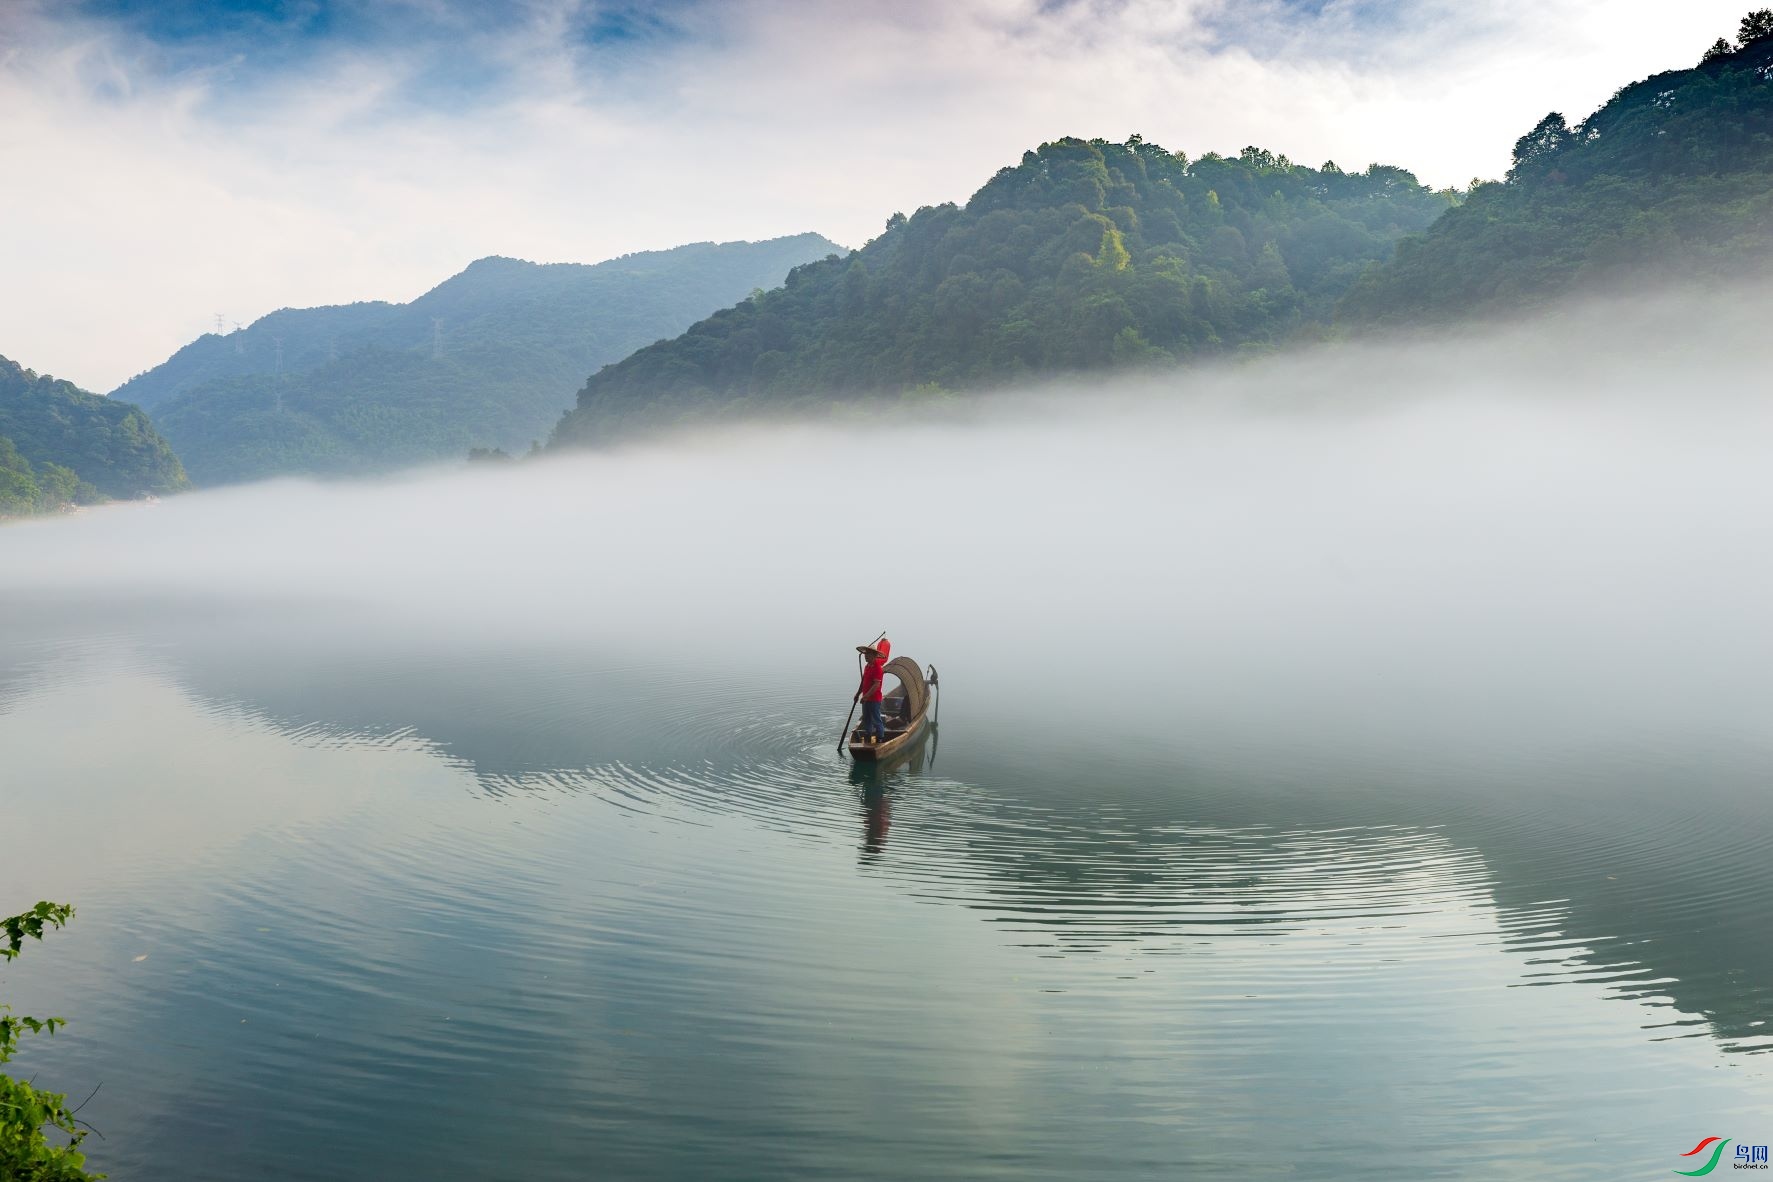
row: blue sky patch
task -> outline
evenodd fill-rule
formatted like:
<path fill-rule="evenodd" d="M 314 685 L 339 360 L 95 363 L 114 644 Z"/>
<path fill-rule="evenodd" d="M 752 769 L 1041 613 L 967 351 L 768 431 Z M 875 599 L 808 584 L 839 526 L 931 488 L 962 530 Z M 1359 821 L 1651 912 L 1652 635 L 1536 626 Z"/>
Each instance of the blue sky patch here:
<path fill-rule="evenodd" d="M 320 59 L 341 52 L 395 54 L 412 72 L 403 83 L 396 101 L 445 111 L 456 110 L 496 97 L 512 80 L 513 63 L 500 51 L 499 39 L 522 31 L 541 15 L 529 0 L 79 0 L 78 11 L 141 41 L 162 71 L 204 70 L 218 101 L 236 100 L 316 65 Z M 610 0 L 581 6 L 561 31 L 562 48 L 583 62 L 615 67 L 694 40 L 694 30 L 713 26 L 708 0 Z"/>

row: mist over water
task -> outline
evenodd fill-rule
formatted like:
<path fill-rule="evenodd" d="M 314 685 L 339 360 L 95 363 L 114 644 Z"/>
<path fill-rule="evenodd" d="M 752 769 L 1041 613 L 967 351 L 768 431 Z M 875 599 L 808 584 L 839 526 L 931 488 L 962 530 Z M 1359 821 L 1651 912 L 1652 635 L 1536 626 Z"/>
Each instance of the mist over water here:
<path fill-rule="evenodd" d="M 1719 298 L 1624 303 L 1573 312 L 1554 325 L 1459 340 L 1318 349 L 1280 360 L 1043 392 L 840 426 L 761 427 L 490 470 L 424 472 L 378 484 L 269 483 L 7 529 L 0 586 L 9 596 L 105 597 L 328 608 L 389 642 L 424 646 L 583 645 L 708 668 L 805 675 L 884 627 L 919 657 L 953 667 L 974 703 L 998 701 L 1047 676 L 1089 684 L 1065 706 L 1110 721 L 1136 710 L 1139 726 L 1201 710 L 1291 732 L 1359 697 L 1369 727 L 1387 730 L 1378 708 L 1417 717 L 1453 703 L 1527 722 L 1556 703 L 1558 723 L 1655 719 L 1759 727 L 1769 634 L 1763 622 L 1770 559 L 1758 539 L 1769 505 L 1766 301 L 1740 292 Z M 849 675 L 841 660 L 828 674 L 840 701 Z M 269 615 L 266 640 L 287 630 Z"/>
<path fill-rule="evenodd" d="M 79 1019 L 43 1070 L 106 1081 L 120 1176 L 580 1176 L 1143 1176 L 1192 1168 L 1328 1176 L 1650 1176 L 1719 1121 L 1761 1119 L 1773 962 L 1758 927 L 1773 899 L 1766 790 L 1773 762 L 1768 345 L 1764 292 L 1629 298 L 1462 338 L 1332 346 L 1208 369 L 1021 392 L 867 418 L 715 430 L 620 450 L 362 484 L 271 482 L 0 530 L 0 741 L 13 768 L 8 809 L 70 811 L 84 818 L 0 865 L 5 898 L 70 896 L 82 918 L 17 986 Z M 915 759 L 881 773 L 851 768 L 832 750 L 854 685 L 853 647 L 886 629 L 900 652 L 942 670 L 941 726 Z M 339 1132 L 356 1103 L 386 1106 L 385 1133 Z M 497 1095 L 498 1132 L 462 1132 L 486 1089 Z M 360 1174 L 297 1148 L 340 1136 Z M 175 1148 L 194 1139 L 214 1149 L 209 1175 Z M 1295 1146 L 1252 1158 L 1252 1136 Z"/>

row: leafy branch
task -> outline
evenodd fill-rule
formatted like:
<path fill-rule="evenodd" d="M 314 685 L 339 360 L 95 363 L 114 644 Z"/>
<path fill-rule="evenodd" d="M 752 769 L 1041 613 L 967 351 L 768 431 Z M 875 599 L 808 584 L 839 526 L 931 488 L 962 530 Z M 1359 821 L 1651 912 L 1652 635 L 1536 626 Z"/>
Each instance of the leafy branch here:
<path fill-rule="evenodd" d="M 11 961 L 19 956 L 23 941 L 26 937 L 41 940 L 46 924 L 55 928 L 62 928 L 74 916 L 74 908 L 70 905 L 40 901 L 29 911 L 23 914 L 0 919 L 0 930 L 5 931 L 7 947 L 0 949 L 0 957 Z"/>
<path fill-rule="evenodd" d="M 84 1172 L 84 1156 L 78 1149 L 87 1133 L 74 1112 L 68 1109 L 65 1095 L 39 1090 L 29 1082 L 0 1074 L 0 1178 L 22 1182 L 91 1182 L 104 1176 Z M 0 946 L 0 960 L 16 960 L 26 938 L 41 940 L 46 928 L 60 929 L 74 917 L 73 906 L 41 901 L 24 914 L 0 918 L 0 932 L 4 932 L 4 944 Z M 66 1020 L 12 1014 L 9 1006 L 0 1003 L 0 1065 L 15 1055 L 21 1033 L 53 1034 Z M 66 1145 L 51 1144 L 44 1130 L 56 1129 L 68 1139 Z"/>

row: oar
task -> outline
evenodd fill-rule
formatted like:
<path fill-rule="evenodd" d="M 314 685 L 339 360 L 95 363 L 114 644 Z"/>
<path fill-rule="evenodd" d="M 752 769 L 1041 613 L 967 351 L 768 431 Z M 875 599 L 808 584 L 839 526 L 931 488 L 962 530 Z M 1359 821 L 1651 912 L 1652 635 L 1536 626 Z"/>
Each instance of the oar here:
<path fill-rule="evenodd" d="M 850 724 L 853 719 L 855 708 L 860 698 L 861 689 L 860 685 L 852 701 L 852 705 L 837 744 L 837 750 L 841 752 L 844 746 L 844 742 L 850 732 Z M 859 681 L 862 671 L 862 653 L 858 648 L 858 675 Z M 874 643 L 878 643 L 879 639 L 885 636 L 884 629 L 877 637 Z"/>
<path fill-rule="evenodd" d="M 852 701 L 852 706 L 837 743 L 837 750 L 841 753 L 844 747 L 845 740 L 850 732 L 850 724 L 853 719 L 855 708 L 859 700 L 861 691 L 859 687 Z"/>

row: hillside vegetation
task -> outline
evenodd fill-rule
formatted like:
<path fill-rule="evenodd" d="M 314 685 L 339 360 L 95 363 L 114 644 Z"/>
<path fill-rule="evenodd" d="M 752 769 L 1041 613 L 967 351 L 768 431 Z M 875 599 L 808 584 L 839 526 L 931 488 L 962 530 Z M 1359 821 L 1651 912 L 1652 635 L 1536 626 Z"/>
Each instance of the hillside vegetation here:
<path fill-rule="evenodd" d="M 90 483 L 81 481 L 71 469 L 50 463 L 33 465 L 23 457 L 10 439 L 0 437 L 0 519 L 59 511 L 71 506 L 95 503 L 104 499 Z"/>
<path fill-rule="evenodd" d="M 1696 68 L 1663 73 L 1625 87 L 1600 109 L 1572 127 L 1560 113 L 1549 114 L 1517 142 L 1507 180 L 1475 186 L 1464 203 L 1438 220 L 1423 236 L 1402 242 L 1392 263 L 1369 274 L 1344 302 L 1341 316 L 1350 325 L 1440 322 L 1483 314 L 1516 314 L 1572 291 L 1634 281 L 1648 268 L 1658 279 L 1717 276 L 1763 267 L 1773 238 L 1773 14 L 1762 10 L 1744 19 L 1739 47 L 1719 40 Z"/>
<path fill-rule="evenodd" d="M 1759 272 L 1773 243 L 1773 10 L 1744 17 L 1735 44 L 1719 39 L 1697 64 L 1627 86 L 1576 126 L 1552 113 L 1518 141 L 1506 180 L 1475 184 L 1470 194 L 1429 191 L 1402 169 L 1376 166 L 1357 174 L 1302 167 L 1260 149 L 1191 160 L 1134 137 L 1124 144 L 1066 139 L 1044 145 L 993 178 L 963 206 L 943 205 L 891 218 L 884 233 L 857 252 L 796 268 L 785 287 L 726 310 L 591 376 L 553 436 L 561 447 L 594 443 L 677 423 L 973 388 L 1028 379 L 1154 366 L 1374 328 L 1526 313 L 1577 291 Z"/>
<path fill-rule="evenodd" d="M 90 504 L 109 498 L 132 498 L 177 491 L 189 485 L 178 457 L 137 406 L 83 391 L 68 382 L 36 373 L 0 356 L 0 516 L 51 511 L 72 504 Z"/>
<path fill-rule="evenodd" d="M 795 268 L 783 287 L 727 309 L 594 375 L 555 432 L 557 444 L 590 443 L 646 427 L 711 415 L 932 387 L 949 388 L 1130 365 L 1152 365 L 1279 342 L 1327 318 L 1336 300 L 1403 235 L 1424 229 L 1454 201 L 1453 194 L 1432 192 L 1401 168 L 1375 166 L 1361 173 L 1303 167 L 1259 149 L 1193 160 L 1136 137 L 1123 144 L 1066 139 L 1043 145 L 994 177 L 962 207 L 948 204 L 892 217 L 884 233 L 856 252 Z"/>
<path fill-rule="evenodd" d="M 530 263 L 506 258 L 483 259 L 409 304 L 370 303 L 279 311 L 229 335 L 207 335 L 116 391 L 149 407 L 199 483 L 211 484 L 285 474 L 370 473 L 414 463 L 463 456 L 473 447 L 521 448 L 546 435 L 588 373 L 785 277 L 790 268 L 840 249 L 816 234 L 755 243 L 702 243 L 590 265 Z"/>

